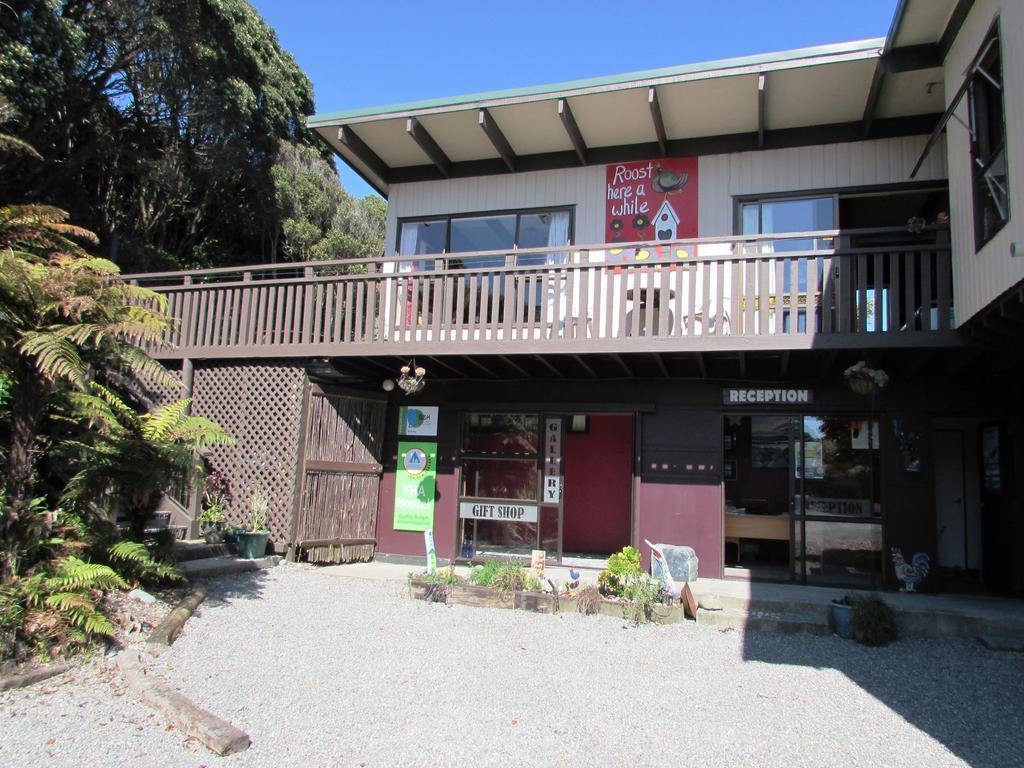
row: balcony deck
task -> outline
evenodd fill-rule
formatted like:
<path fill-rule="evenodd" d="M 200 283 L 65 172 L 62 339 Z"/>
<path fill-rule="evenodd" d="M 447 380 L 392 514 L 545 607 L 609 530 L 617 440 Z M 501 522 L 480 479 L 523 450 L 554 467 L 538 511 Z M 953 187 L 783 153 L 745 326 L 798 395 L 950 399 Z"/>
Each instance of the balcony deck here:
<path fill-rule="evenodd" d="M 157 358 L 213 359 L 372 356 L 729 351 L 961 346 L 964 338 L 955 331 L 950 252 L 944 232 L 931 231 L 918 241 L 886 246 L 851 247 L 850 243 L 907 233 L 903 230 L 838 231 L 714 238 L 659 243 L 629 243 L 322 262 L 295 263 L 130 275 L 126 279 L 165 294 L 175 326 L 162 345 L 149 351 Z"/>

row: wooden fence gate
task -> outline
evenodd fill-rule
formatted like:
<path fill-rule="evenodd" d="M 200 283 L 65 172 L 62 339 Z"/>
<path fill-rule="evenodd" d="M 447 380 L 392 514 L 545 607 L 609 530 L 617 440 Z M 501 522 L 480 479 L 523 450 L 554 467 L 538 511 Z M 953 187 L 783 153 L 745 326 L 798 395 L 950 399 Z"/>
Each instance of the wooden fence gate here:
<path fill-rule="evenodd" d="M 387 401 L 370 393 L 326 388 L 312 384 L 306 400 L 301 461 L 301 483 L 294 520 L 292 554 L 297 557 L 304 551 L 311 562 L 351 562 L 371 559 L 374 552 L 379 483 L 382 472 L 381 458 Z"/>

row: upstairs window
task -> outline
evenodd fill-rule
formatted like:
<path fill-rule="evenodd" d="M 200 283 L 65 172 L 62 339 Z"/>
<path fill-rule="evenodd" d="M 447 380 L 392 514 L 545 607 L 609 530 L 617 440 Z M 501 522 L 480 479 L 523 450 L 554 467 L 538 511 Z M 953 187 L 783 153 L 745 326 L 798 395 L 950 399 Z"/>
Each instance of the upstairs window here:
<path fill-rule="evenodd" d="M 994 29 L 981 51 L 971 74 L 967 92 L 970 127 L 976 249 L 980 249 L 1005 225 L 1009 218 L 1009 200 L 1000 40 Z"/>
<path fill-rule="evenodd" d="M 428 254 L 455 254 L 491 251 L 512 251 L 516 249 L 560 247 L 572 242 L 572 209 L 545 209 L 531 211 L 485 214 L 467 214 L 401 222 L 398 247 L 400 256 Z M 564 253 L 542 253 L 517 256 L 517 263 L 522 265 L 564 262 Z M 462 258 L 459 266 L 467 268 L 484 268 L 502 266 L 506 261 L 502 256 Z M 431 262 L 424 261 L 418 269 L 426 269 Z"/>
<path fill-rule="evenodd" d="M 739 222 L 742 235 L 792 234 L 836 229 L 837 204 L 835 195 L 817 197 L 766 199 L 742 201 L 739 207 Z M 832 247 L 832 238 L 807 238 L 763 241 L 760 247 L 762 251 L 779 253 L 805 251 Z M 807 259 L 801 259 L 798 263 L 798 291 L 807 292 Z M 784 275 L 784 291 L 790 291 L 790 274 L 787 270 Z"/>

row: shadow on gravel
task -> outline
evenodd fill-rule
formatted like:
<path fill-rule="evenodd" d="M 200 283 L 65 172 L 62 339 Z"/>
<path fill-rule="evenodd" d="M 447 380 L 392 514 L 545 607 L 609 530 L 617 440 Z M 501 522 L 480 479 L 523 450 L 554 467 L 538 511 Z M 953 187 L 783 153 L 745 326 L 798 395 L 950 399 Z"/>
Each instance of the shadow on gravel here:
<path fill-rule="evenodd" d="M 203 579 L 203 583 L 208 587 L 207 595 L 201 606 L 215 606 L 226 605 L 239 600 L 261 599 L 268 576 L 267 571 L 263 569 L 241 573 L 221 576 L 214 576 Z"/>
<path fill-rule="evenodd" d="M 834 637 L 813 637 L 805 635 L 780 635 L 749 631 L 743 635 L 745 660 L 835 669 L 921 731 L 931 736 L 971 766 L 1006 766 L 1020 761 L 1019 736 L 1024 722 L 1024 654 L 995 654 L 972 640 L 903 640 L 881 648 L 870 648 Z M 915 764 L 914 756 L 893 754 L 893 763 Z"/>

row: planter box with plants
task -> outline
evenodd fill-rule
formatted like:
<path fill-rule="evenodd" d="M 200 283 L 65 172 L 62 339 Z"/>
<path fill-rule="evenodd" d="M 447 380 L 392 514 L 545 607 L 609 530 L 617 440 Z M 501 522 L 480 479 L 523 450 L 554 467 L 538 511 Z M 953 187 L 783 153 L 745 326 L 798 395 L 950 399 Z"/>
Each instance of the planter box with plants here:
<path fill-rule="evenodd" d="M 526 610 L 539 613 L 576 612 L 626 618 L 636 623 L 680 623 L 685 619 L 682 605 L 672 602 L 665 593 L 660 582 L 643 573 L 640 567 L 640 554 L 635 548 L 628 547 L 609 559 L 609 568 L 600 575 L 598 586 L 559 589 L 558 593 L 544 592 L 541 580 L 532 572 L 513 560 L 490 560 L 474 568 L 466 579 L 457 575 L 452 567 L 442 569 L 436 574 L 409 574 L 409 589 L 412 597 L 430 602 Z"/>
<path fill-rule="evenodd" d="M 269 512 L 269 499 L 263 491 L 258 487 L 253 490 L 250 502 L 251 519 L 248 529 L 237 533 L 237 544 L 239 557 L 245 559 L 257 559 L 265 556 L 270 532 L 267 527 Z"/>

